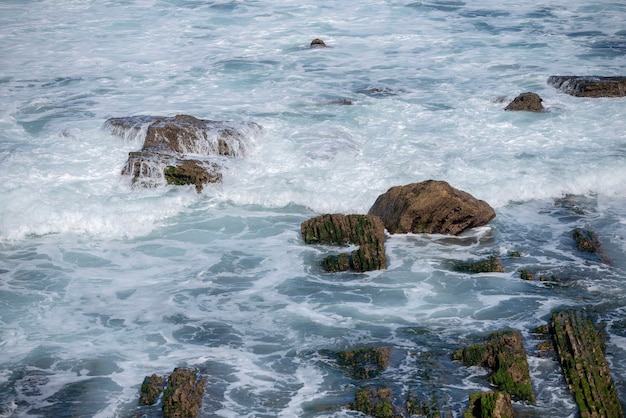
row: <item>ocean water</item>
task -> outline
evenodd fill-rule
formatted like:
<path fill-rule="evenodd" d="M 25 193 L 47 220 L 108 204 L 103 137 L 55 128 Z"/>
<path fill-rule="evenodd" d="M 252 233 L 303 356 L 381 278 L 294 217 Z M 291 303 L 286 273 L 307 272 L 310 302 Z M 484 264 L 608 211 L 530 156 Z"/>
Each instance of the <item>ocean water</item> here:
<path fill-rule="evenodd" d="M 538 406 L 515 403 L 516 412 L 525 417 L 574 417 L 576 409 L 554 358 L 537 355 L 532 328 L 547 322 L 551 312 L 564 307 L 585 308 L 607 329 L 607 357 L 623 404 L 626 398 L 626 99 L 586 99 L 564 95 L 545 83 L 549 75 L 626 75 L 626 3 L 557 0 L 546 4 L 530 1 L 395 0 L 348 2 L 150 0 L 86 1 L 64 0 L 0 1 L 0 417 L 159 417 L 158 408 L 138 407 L 138 390 L 145 375 L 170 373 L 174 367 L 197 367 L 207 378 L 202 417 L 359 417 L 345 407 L 363 383 L 350 379 L 324 352 L 384 345 L 392 350 L 390 367 L 375 381 L 393 385 L 398 405 L 411 392 L 426 399 L 436 394 L 442 410 L 461 417 L 470 392 L 489 389 L 484 370 L 466 368 L 449 360 L 451 351 L 502 329 L 520 330 L 524 336 Z M 458 236 L 392 235 L 387 238 L 388 270 L 363 274 L 322 272 L 318 260 L 337 249 L 303 244 L 299 223 L 322 213 L 363 213 L 390 187 L 429 179 L 443 180 L 491 204 L 498 214 L 490 224 Z M 249 137 L 245 157 L 224 161 L 223 183 L 205 187 L 201 195 L 190 187 L 134 188 L 121 172 L 129 153 L 141 148 L 141 139 L 121 139 L 102 127 L 110 117 L 178 114 L 216 120 L 259 123 L 264 130 Z M 606 264 L 576 251 L 571 232 L 578 227 L 596 230 L 611 264 Z M 499 255 L 506 273 L 471 274 L 454 271 L 454 262 Z M 539 93 L 547 110 L 542 113 L 504 112 L 507 103 L 525 90 Z M 548 282 L 519 280 L 520 268 L 558 279 Z M 313 38 L 323 38 L 328 48 L 308 48 Z"/>

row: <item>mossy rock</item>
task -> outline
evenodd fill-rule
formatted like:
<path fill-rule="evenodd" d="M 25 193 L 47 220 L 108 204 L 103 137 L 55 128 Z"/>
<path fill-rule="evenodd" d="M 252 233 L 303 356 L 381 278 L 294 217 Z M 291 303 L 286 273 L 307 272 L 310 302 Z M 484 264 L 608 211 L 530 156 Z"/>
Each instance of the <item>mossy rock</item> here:
<path fill-rule="evenodd" d="M 165 386 L 165 379 L 155 374 L 151 376 L 146 376 L 143 382 L 140 390 L 140 394 L 139 403 L 142 405 L 154 405 L 157 401 Z"/>
<path fill-rule="evenodd" d="M 474 273 L 499 272 L 503 272 L 505 271 L 498 256 L 493 256 L 486 259 L 481 260 L 473 262 L 463 263 L 457 264 L 457 269 L 460 271 L 464 271 Z"/>
<path fill-rule="evenodd" d="M 351 376 L 357 379 L 367 379 L 375 377 L 385 370 L 388 365 L 390 352 L 389 348 L 364 348 L 350 351 L 342 351 L 336 353 L 338 364 L 348 369 Z"/>
<path fill-rule="evenodd" d="M 550 325 L 554 346 L 567 382 L 582 417 L 624 417 L 624 412 L 604 354 L 604 343 L 593 322 L 589 317 L 578 311 L 554 312 L 551 319 Z"/>
<path fill-rule="evenodd" d="M 453 352 L 452 359 L 461 361 L 467 366 L 478 366 L 487 367 L 491 372 L 489 381 L 501 390 L 509 393 L 516 400 L 525 401 L 535 404 L 535 399 L 532 389 L 528 364 L 520 331 L 505 331 L 491 334 L 486 342 L 475 344 Z"/>
<path fill-rule="evenodd" d="M 499 391 L 490 391 L 488 392 L 471 394 L 469 398 L 469 406 L 462 418 L 514 418 L 514 413 L 511 401 L 511 397 L 508 393 Z"/>
<path fill-rule="evenodd" d="M 322 262 L 322 266 L 326 271 L 333 272 L 351 270 L 358 272 L 372 271 L 386 268 L 386 255 L 384 246 L 385 238 L 384 227 L 380 218 L 375 216 L 354 214 L 350 215 L 336 214 L 326 214 L 309 219 L 301 224 L 301 234 L 305 243 L 310 244 L 333 245 L 337 246 L 353 244 L 360 247 L 350 253 L 343 253 L 326 257 Z"/>
<path fill-rule="evenodd" d="M 390 388 L 384 387 L 382 388 L 359 388 L 355 394 L 355 401 L 350 405 L 350 409 L 358 411 L 376 418 L 392 418 L 395 416 L 394 412 L 392 392 Z"/>
<path fill-rule="evenodd" d="M 205 380 L 199 377 L 196 370 L 176 368 L 168 378 L 168 384 L 163 394 L 162 402 L 163 404 L 163 415 L 165 418 L 174 417 L 197 417 L 201 407 L 204 390 Z"/>

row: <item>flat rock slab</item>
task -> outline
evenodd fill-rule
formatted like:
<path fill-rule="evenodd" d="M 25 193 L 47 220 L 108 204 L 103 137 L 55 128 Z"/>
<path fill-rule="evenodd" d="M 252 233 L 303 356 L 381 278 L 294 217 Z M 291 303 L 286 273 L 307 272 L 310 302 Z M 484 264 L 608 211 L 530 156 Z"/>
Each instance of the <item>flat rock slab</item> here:
<path fill-rule="evenodd" d="M 626 77 L 622 76 L 607 77 L 595 76 L 550 76 L 547 81 L 549 85 L 551 85 L 563 92 L 578 97 L 622 97 L 626 96 Z"/>

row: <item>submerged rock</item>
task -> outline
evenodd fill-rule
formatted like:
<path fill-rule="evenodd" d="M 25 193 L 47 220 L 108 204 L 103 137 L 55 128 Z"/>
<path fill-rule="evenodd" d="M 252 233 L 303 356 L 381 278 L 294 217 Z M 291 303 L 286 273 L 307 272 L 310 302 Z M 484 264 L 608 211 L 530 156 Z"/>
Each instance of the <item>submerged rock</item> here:
<path fill-rule="evenodd" d="M 532 389 L 527 359 L 523 344 L 523 340 L 520 331 L 505 331 L 491 334 L 486 342 L 473 345 L 454 351 L 452 356 L 453 360 L 460 360 L 467 366 L 480 366 L 489 368 L 492 372 L 489 379 L 492 384 L 511 395 L 515 399 L 535 403 L 535 398 Z"/>
<path fill-rule="evenodd" d="M 337 256 L 332 255 L 326 258 L 323 263 L 325 270 L 333 272 L 351 269 L 358 272 L 386 269 L 386 255 L 384 246 L 385 238 L 384 227 L 379 217 L 356 214 L 348 215 L 338 214 L 324 214 L 301 223 L 301 233 L 305 244 L 341 245 L 354 244 L 360 247 L 350 253 L 343 253 Z"/>
<path fill-rule="evenodd" d="M 472 196 L 468 193 L 454 188 L 444 181 L 429 180 L 419 183 L 413 183 L 408 185 L 392 187 L 385 193 L 379 196 L 369 211 L 369 215 L 379 216 L 382 220 L 386 229 L 391 233 L 421 233 L 457 235 L 469 228 L 485 225 L 496 216 L 495 212 L 489 204 Z"/>
<path fill-rule="evenodd" d="M 607 77 L 599 76 L 550 76 L 546 82 L 565 93 L 575 96 L 582 97 L 622 97 L 626 96 L 626 77 L 622 76 Z"/>
<path fill-rule="evenodd" d="M 510 111 L 526 111 L 539 112 L 544 111 L 541 98 L 538 94 L 531 92 L 526 92 L 519 95 L 505 107 L 505 110 Z"/>
<path fill-rule="evenodd" d="M 251 140 L 263 130 L 255 123 L 237 123 L 199 119 L 189 115 L 178 115 L 174 117 L 150 116 L 137 116 L 108 119 L 103 126 L 112 133 L 126 138 L 144 141 L 141 150 L 129 153 L 129 157 L 121 173 L 130 176 L 132 184 L 144 187 L 153 187 L 163 184 L 174 184 L 178 185 L 189 184 L 195 185 L 197 191 L 201 192 L 205 184 L 221 182 L 222 177 L 220 165 L 214 159 L 218 157 L 240 158 L 244 156 Z"/>

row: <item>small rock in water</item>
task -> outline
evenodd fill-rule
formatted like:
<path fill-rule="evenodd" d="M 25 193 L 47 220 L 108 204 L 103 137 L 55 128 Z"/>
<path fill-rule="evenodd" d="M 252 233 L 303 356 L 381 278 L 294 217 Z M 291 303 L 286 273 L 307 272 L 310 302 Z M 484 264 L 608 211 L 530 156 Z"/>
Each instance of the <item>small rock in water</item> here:
<path fill-rule="evenodd" d="M 318 38 L 316 38 L 311 41 L 310 46 L 311 48 L 326 47 L 328 47 L 327 46 L 324 41 Z"/>

